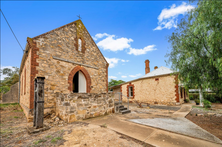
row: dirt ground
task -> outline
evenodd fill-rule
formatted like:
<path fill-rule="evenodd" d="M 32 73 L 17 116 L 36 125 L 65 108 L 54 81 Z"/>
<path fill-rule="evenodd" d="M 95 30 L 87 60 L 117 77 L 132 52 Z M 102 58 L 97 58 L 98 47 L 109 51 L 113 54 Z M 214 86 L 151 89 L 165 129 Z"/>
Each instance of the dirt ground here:
<path fill-rule="evenodd" d="M 1 121 L 0 125 L 1 129 L 1 146 L 5 146 L 9 147 L 16 146 L 28 147 L 33 146 L 42 146 L 40 147 L 49 146 L 59 146 L 64 147 L 68 146 L 81 147 L 87 147 L 100 146 L 107 147 L 111 146 L 118 147 L 135 147 L 150 146 L 139 141 L 115 132 L 106 128 L 106 124 L 99 126 L 93 125 L 86 123 L 80 122 L 76 122 L 69 124 L 63 123 L 63 125 L 57 125 L 53 126 L 48 130 L 41 132 L 33 134 L 28 134 L 26 127 L 32 125 L 32 123 L 27 123 L 25 116 L 20 106 L 16 104 L 17 105 L 13 105 L 5 106 L 1 105 L 0 110 L 1 108 Z M 51 118 L 43 120 L 46 122 L 50 122 Z"/>
<path fill-rule="evenodd" d="M 212 108 L 219 108 L 221 109 L 216 109 L 210 110 L 202 108 L 197 108 L 194 106 L 190 113 L 186 116 L 186 118 L 199 126 L 217 137 L 222 140 L 222 108 L 222 104 L 216 104 L 216 106 Z"/>

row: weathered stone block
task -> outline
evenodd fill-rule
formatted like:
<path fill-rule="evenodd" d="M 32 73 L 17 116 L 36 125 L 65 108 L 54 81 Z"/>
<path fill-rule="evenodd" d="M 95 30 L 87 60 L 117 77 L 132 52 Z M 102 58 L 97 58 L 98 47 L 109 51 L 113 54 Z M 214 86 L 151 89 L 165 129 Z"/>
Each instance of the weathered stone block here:
<path fill-rule="evenodd" d="M 70 103 L 68 102 L 63 102 L 63 106 L 70 106 Z"/>
<path fill-rule="evenodd" d="M 85 115 L 86 114 L 86 110 L 78 110 L 77 113 L 80 114 L 84 114 Z"/>
<path fill-rule="evenodd" d="M 73 122 L 77 120 L 76 117 L 76 115 L 74 114 L 70 114 L 68 118 L 68 123 L 69 123 Z"/>
<path fill-rule="evenodd" d="M 94 117 L 100 116 L 100 112 L 95 112 L 94 115 Z"/>

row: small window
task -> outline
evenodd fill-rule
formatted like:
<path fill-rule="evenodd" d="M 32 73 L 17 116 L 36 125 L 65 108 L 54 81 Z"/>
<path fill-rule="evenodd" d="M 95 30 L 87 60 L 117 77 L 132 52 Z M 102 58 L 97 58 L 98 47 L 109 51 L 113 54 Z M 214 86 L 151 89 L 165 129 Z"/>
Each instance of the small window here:
<path fill-rule="evenodd" d="M 159 78 L 155 78 L 155 81 L 159 81 Z"/>
<path fill-rule="evenodd" d="M 133 97 L 133 87 L 131 85 L 129 88 L 129 97 Z"/>
<path fill-rule="evenodd" d="M 78 51 L 82 51 L 82 43 L 81 39 L 78 39 Z"/>

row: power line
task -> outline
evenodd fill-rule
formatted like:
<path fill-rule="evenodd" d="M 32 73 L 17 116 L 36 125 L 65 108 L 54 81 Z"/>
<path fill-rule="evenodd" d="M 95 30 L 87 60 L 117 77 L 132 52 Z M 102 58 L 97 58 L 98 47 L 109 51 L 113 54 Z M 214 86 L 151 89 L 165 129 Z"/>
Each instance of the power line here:
<path fill-rule="evenodd" d="M 18 40 L 12 29 L 7 20 L 4 14 L 3 15 L 3 11 L 0 9 L 1 12 L 7 23 L 12 32 L 18 43 L 23 51 L 24 51 L 24 50 Z"/>

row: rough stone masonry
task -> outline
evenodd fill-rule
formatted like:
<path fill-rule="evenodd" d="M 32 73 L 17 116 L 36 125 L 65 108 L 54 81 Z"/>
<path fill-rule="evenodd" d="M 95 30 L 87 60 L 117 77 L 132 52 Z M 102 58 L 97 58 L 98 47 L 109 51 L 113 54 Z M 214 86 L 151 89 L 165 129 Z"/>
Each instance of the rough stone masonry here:
<path fill-rule="evenodd" d="M 35 77 L 45 77 L 44 94 L 44 108 L 56 111 L 56 97 L 55 93 L 57 92 L 65 94 L 72 93 L 73 87 L 73 79 L 75 74 L 79 71 L 81 71 L 85 77 L 86 81 L 86 93 L 104 93 L 108 92 L 108 63 L 100 51 L 92 38 L 83 24 L 81 20 L 78 20 L 33 38 L 27 38 L 27 43 L 24 55 L 21 63 L 20 70 L 20 81 L 21 85 L 20 90 L 20 103 L 27 117 L 28 121 L 31 121 L 33 117 L 31 113 L 33 109 L 34 95 L 34 81 Z"/>
<path fill-rule="evenodd" d="M 56 103 L 56 115 L 57 115 L 61 118 L 67 122 L 73 122 L 73 121 L 85 119 L 104 115 L 115 112 L 114 111 L 114 101 L 113 97 L 111 93 L 102 93 L 98 94 L 92 93 L 74 93 L 66 94 L 56 93 L 56 98 L 57 96 Z"/>

